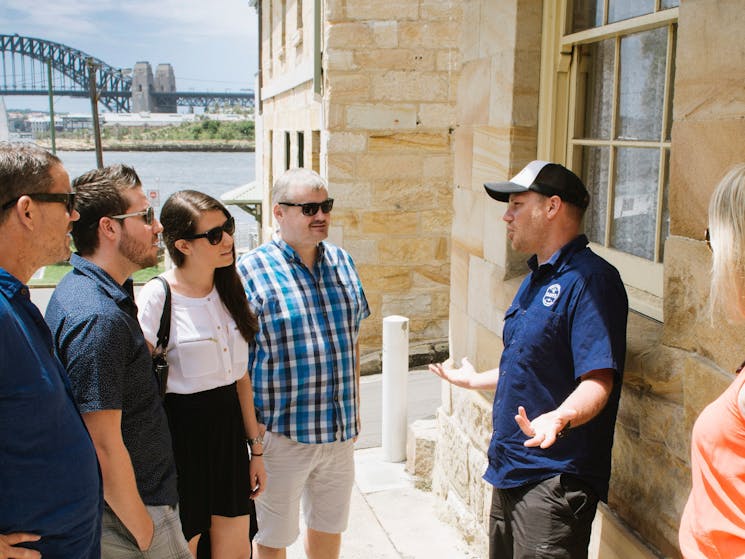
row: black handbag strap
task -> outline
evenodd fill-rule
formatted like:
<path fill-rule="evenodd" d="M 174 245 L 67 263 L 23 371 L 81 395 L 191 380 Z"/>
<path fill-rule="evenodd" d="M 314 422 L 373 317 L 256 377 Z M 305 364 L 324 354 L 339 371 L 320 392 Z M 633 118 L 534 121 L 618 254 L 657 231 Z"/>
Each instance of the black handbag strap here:
<path fill-rule="evenodd" d="M 156 348 L 165 353 L 170 337 L 171 313 L 171 291 L 168 283 L 162 276 L 156 276 L 156 279 L 162 283 L 165 291 L 165 298 L 164 305 L 157 336 L 157 343 Z"/>

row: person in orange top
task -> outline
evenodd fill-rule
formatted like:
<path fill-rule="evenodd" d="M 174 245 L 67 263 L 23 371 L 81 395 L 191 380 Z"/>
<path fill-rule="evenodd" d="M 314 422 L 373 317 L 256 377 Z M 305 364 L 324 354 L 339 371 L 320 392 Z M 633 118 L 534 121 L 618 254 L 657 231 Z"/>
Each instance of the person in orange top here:
<path fill-rule="evenodd" d="M 695 423 L 692 434 L 691 455 L 692 489 L 682 517 L 679 532 L 679 542 L 682 554 L 687 559 L 745 557 L 745 375 L 739 373 L 726 391 L 702 411 Z M 745 320 L 745 164 L 739 164 L 730 170 L 716 187 L 709 205 L 709 227 L 706 238 L 713 253 L 711 293 L 712 309 L 721 308 L 733 319 Z"/>

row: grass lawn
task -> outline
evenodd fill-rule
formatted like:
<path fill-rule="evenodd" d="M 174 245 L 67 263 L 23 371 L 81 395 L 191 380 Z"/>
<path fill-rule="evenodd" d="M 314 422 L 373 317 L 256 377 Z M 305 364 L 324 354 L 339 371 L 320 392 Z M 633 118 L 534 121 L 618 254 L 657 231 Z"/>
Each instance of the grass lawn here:
<path fill-rule="evenodd" d="M 32 279 L 28 285 L 39 287 L 44 286 L 56 286 L 65 274 L 69 272 L 72 268 L 68 263 L 60 263 L 55 265 L 45 266 L 42 277 L 38 279 Z M 133 274 L 133 278 L 136 284 L 144 283 L 155 276 L 163 272 L 165 268 L 162 261 L 156 266 L 140 270 Z"/>

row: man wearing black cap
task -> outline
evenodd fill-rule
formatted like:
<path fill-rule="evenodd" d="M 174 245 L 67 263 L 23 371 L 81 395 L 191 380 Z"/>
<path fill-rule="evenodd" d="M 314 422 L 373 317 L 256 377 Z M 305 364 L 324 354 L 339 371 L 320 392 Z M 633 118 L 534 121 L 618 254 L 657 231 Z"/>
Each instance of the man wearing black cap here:
<path fill-rule="evenodd" d="M 587 237 L 580 232 L 582 218 L 590 197 L 580 178 L 561 165 L 534 160 L 509 182 L 484 184 L 490 197 L 509 204 L 503 217 L 513 249 L 532 255 L 528 262 L 531 273 L 526 277 L 505 315 L 503 331 L 504 348 L 498 368 L 478 374 L 466 358 L 458 369 L 435 363 L 429 369 L 451 383 L 465 388 L 496 389 L 493 411 L 493 432 L 488 451 L 489 466 L 483 478 L 494 486 L 490 519 L 490 559 L 539 557 L 587 558 L 591 526 L 598 500 L 607 500 L 612 444 L 624 363 L 628 300 L 617 270 L 589 249 Z"/>

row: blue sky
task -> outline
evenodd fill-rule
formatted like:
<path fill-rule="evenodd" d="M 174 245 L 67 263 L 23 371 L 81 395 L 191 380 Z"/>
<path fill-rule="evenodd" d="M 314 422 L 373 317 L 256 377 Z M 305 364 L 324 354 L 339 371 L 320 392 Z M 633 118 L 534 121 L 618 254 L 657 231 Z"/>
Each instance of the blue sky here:
<path fill-rule="evenodd" d="M 178 90 L 236 91 L 255 87 L 255 74 L 257 70 L 257 17 L 255 9 L 248 4 L 248 0 L 0 0 L 0 33 L 25 35 L 55 41 L 80 50 L 116 67 L 130 68 L 138 61 L 150 61 L 154 71 L 158 63 L 172 63 Z M 23 108 L 46 109 L 49 104 L 45 97 L 5 97 L 6 108 Z M 55 111 L 89 111 L 89 101 L 55 97 Z"/>

